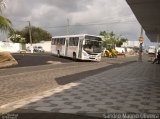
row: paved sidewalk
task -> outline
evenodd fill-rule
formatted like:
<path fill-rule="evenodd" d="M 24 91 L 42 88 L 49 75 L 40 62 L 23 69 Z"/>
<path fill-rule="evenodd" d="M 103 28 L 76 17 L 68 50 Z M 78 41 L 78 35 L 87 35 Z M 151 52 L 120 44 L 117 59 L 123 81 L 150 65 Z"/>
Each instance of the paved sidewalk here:
<path fill-rule="evenodd" d="M 69 113 L 74 114 L 78 114 L 102 117 L 103 112 L 104 113 L 160 113 L 160 65 L 156 64 L 152 64 L 149 62 L 146 61 L 142 62 L 137 62 L 121 67 L 116 68 L 100 73 L 97 75 L 90 76 L 82 80 L 64 85 L 54 89 L 41 94 L 41 95 L 25 99 L 21 101 L 15 102 L 8 105 L 4 105 L 1 109 L 8 109 L 6 108 L 15 109 L 22 109 L 42 111 L 48 112 Z"/>

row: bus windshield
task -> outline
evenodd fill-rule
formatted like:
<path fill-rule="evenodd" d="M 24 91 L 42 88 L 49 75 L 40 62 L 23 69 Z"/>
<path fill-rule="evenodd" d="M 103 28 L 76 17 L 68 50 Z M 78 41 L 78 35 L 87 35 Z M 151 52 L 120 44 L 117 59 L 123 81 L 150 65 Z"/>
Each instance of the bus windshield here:
<path fill-rule="evenodd" d="M 84 51 L 85 51 L 90 54 L 93 53 L 101 53 L 102 48 L 101 50 L 102 46 L 101 48 L 101 38 L 97 37 L 95 37 L 89 36 L 91 37 L 86 37 L 85 40 L 85 44 L 83 46 Z"/>

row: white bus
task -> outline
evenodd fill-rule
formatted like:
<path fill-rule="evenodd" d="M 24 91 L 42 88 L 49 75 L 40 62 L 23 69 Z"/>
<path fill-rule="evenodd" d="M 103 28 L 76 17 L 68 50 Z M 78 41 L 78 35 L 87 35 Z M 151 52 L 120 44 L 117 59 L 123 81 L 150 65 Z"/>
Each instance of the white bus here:
<path fill-rule="evenodd" d="M 83 35 L 74 35 L 58 36 L 52 37 L 51 48 L 51 50 L 52 54 L 57 55 L 59 57 L 61 56 L 73 58 L 73 60 L 78 60 L 76 59 L 85 60 L 90 60 L 99 61 L 101 60 L 101 56 L 102 48 L 101 50 L 102 38 L 99 36 L 85 34 L 81 34 Z"/>

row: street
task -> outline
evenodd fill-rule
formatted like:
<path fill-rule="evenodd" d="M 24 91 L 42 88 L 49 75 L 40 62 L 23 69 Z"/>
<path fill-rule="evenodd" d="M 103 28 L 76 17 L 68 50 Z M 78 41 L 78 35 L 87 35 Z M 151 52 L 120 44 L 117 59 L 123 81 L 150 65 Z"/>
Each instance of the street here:
<path fill-rule="evenodd" d="M 54 56 L 50 53 L 46 54 L 48 53 L 33 53 L 35 54 L 27 53 L 21 54 L 17 53 L 13 53 L 15 54 L 12 54 L 14 58 L 18 61 L 18 65 L 17 65 L 13 67 L 18 67 L 33 66 L 44 65 L 49 64 L 48 61 L 60 62 L 67 63 L 72 62 L 72 60 L 68 58 L 59 58 L 55 56 Z"/>
<path fill-rule="evenodd" d="M 110 59 L 102 58 L 104 59 L 100 62 L 84 62 L 80 61 L 78 62 L 74 62 L 70 59 L 63 58 L 59 58 L 54 56 L 46 55 L 26 55 L 24 56 L 15 54 L 17 55 L 14 55 L 15 58 L 20 60 L 20 66 L 3 69 L 0 70 L 0 82 L 1 80 L 0 87 L 1 88 L 0 95 L 0 105 L 2 105 L 10 102 L 15 101 L 18 99 L 22 99 L 26 97 L 32 96 L 36 94 L 56 87 L 60 85 L 62 85 L 82 79 L 86 77 L 91 76 L 112 68 L 119 66 L 126 61 L 125 60 L 125 59 Z M 51 60 L 50 58 L 55 61 L 61 61 L 61 63 L 59 64 L 55 64 L 45 65 L 43 63 L 47 61 L 47 60 Z M 128 63 L 133 62 L 128 59 Z M 35 64 L 36 66 L 30 66 L 31 64 Z M 24 60 L 23 57 L 28 57 Z M 38 66 L 38 64 L 42 64 L 44 65 L 41 65 Z M 35 59 L 31 58 L 29 57 L 34 57 Z M 29 60 L 29 64 L 28 66 L 28 62 Z M 28 67 L 23 67 L 26 66 Z"/>
<path fill-rule="evenodd" d="M 160 0 L 118 0 L 114 1 L 110 0 L 100 0 L 102 1 L 92 0 L 88 1 L 86 0 L 64 1 L 52 0 L 40 1 L 34 0 L 30 1 L 22 0 L 11 1 L 7 0 L 0 0 L 0 119 L 147 119 L 160 119 L 160 21 Z"/>
<path fill-rule="evenodd" d="M 160 92 L 159 83 L 159 65 L 148 62 L 147 57 L 144 57 L 143 62 L 137 62 L 137 57 L 128 57 L 126 58 L 103 58 L 101 62 L 72 62 L 56 64 L 35 66 L 23 67 L 18 67 L 2 69 L 0 71 L 0 79 L 1 83 L 0 85 L 1 89 L 0 94 L 0 111 L 4 113 L 6 112 L 21 113 L 28 113 L 35 112 L 35 114 L 49 112 L 48 116 L 52 117 L 54 116 L 60 119 L 65 119 L 75 117 L 78 119 L 93 117 L 104 117 L 104 114 L 113 113 L 160 113 L 159 100 Z M 63 113 L 66 114 L 66 118 L 63 117 Z M 32 115 L 37 117 L 40 115 Z M 78 118 L 77 115 L 82 115 Z M 159 117 L 159 115 L 155 115 Z M 74 114 L 76 115 L 69 115 Z"/>

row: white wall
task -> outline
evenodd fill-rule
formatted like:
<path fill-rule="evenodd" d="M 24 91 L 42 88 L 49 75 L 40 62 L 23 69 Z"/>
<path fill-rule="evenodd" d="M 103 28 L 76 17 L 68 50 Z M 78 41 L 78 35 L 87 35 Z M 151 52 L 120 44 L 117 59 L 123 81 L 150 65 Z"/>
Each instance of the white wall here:
<path fill-rule="evenodd" d="M 5 42 L 0 41 L 0 52 L 3 51 L 7 51 L 12 53 L 16 53 L 20 51 L 22 48 L 21 44 L 19 43 Z"/>
<path fill-rule="evenodd" d="M 123 43 L 122 47 L 139 47 L 139 41 L 128 41 L 125 43 Z"/>
<path fill-rule="evenodd" d="M 42 46 L 45 52 L 51 52 L 51 41 L 45 41 L 43 42 L 32 44 L 33 48 L 35 46 Z M 26 48 L 31 46 L 30 45 L 30 44 L 26 44 Z"/>
<path fill-rule="evenodd" d="M 116 50 L 120 53 L 125 53 L 125 48 L 121 47 L 115 47 Z"/>

